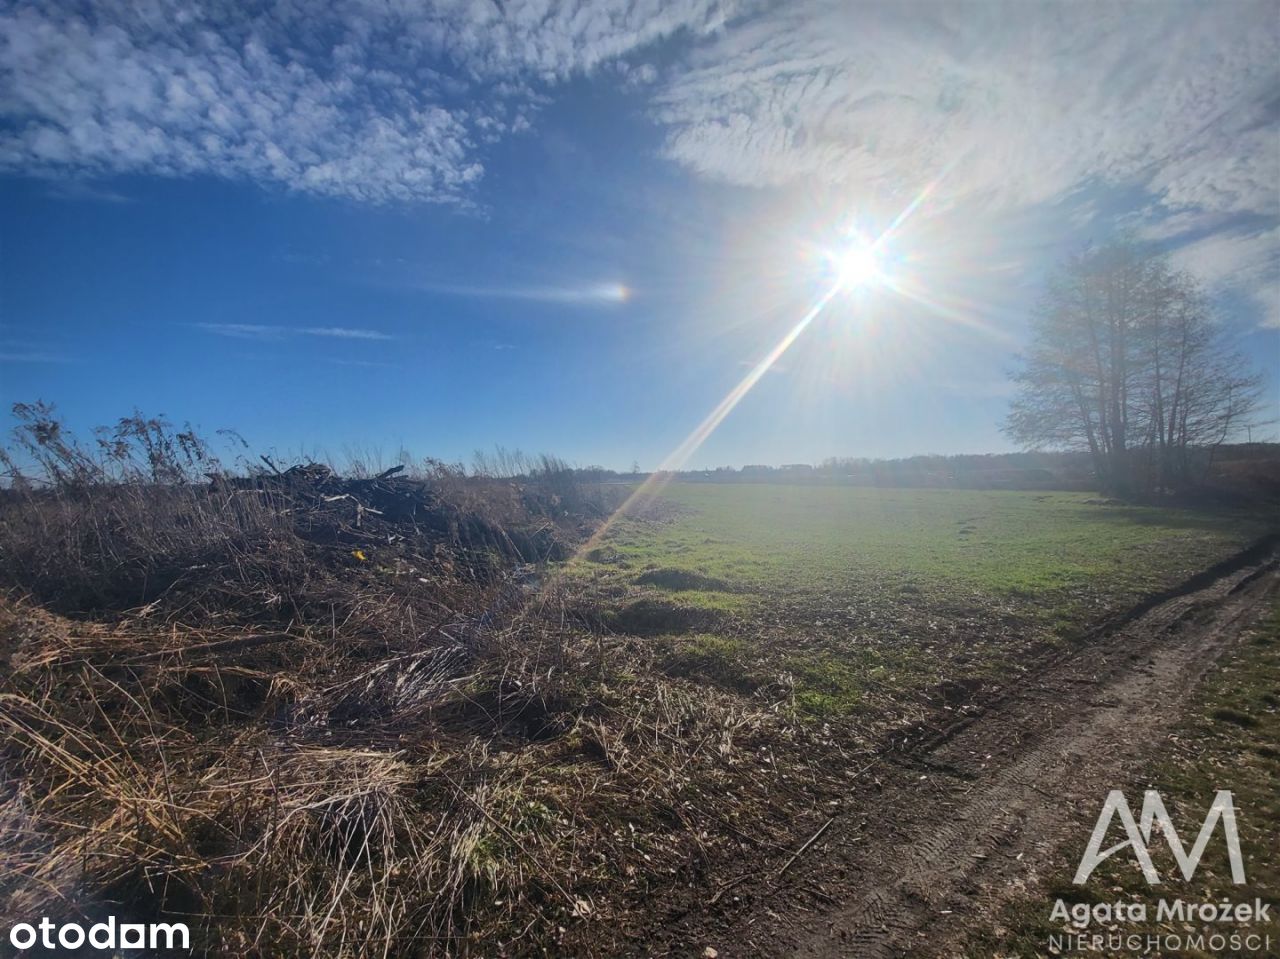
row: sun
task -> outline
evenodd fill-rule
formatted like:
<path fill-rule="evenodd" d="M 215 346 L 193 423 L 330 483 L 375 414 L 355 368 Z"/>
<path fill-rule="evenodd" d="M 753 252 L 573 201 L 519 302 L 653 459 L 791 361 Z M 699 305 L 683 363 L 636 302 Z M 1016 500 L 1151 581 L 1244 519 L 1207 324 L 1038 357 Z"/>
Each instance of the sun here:
<path fill-rule="evenodd" d="M 874 245 L 860 242 L 855 242 L 832 256 L 837 288 L 841 290 L 856 290 L 883 281 L 883 263 Z"/>

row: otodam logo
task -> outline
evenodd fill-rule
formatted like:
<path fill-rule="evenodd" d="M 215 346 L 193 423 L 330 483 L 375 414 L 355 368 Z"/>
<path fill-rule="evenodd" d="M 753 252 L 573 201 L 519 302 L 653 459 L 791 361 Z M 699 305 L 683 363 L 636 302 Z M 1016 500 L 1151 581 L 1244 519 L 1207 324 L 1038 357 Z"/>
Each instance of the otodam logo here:
<path fill-rule="evenodd" d="M 1113 790 L 1108 794 L 1073 881 L 1077 885 L 1084 884 L 1101 861 L 1130 845 L 1147 882 L 1153 885 L 1162 882 L 1153 864 L 1148 846 L 1152 836 L 1153 826 L 1158 824 L 1161 834 L 1166 840 L 1184 879 L 1191 880 L 1217 826 L 1221 822 L 1223 835 L 1226 842 L 1233 884 L 1242 885 L 1246 882 L 1231 790 L 1218 790 L 1190 852 L 1184 847 L 1169 816 L 1159 793 L 1154 790 L 1145 790 L 1139 821 L 1135 819 L 1121 790 Z M 1102 846 L 1112 821 L 1118 817 L 1127 835 L 1126 839 L 1104 850 Z"/>

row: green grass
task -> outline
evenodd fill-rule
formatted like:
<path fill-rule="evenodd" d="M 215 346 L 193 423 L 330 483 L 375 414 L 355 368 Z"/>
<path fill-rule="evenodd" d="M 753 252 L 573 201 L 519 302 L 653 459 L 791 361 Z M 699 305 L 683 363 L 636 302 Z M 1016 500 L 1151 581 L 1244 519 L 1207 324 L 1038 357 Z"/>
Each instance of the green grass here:
<path fill-rule="evenodd" d="M 1020 668 L 1020 650 L 1072 640 L 1106 613 L 1126 607 L 1145 595 L 1172 586 L 1231 554 L 1268 530 L 1259 515 L 1106 505 L 1090 494 L 992 491 L 912 490 L 745 484 L 674 484 L 662 492 L 661 508 L 618 519 L 600 545 L 570 567 L 588 606 L 613 630 L 666 641 L 668 671 L 745 692 L 786 689 L 798 713 L 825 718 L 854 715 L 879 694 L 883 698 L 959 678 L 1006 676 Z"/>
<path fill-rule="evenodd" d="M 742 484 L 673 484 L 663 497 L 687 511 L 669 525 L 622 519 L 606 541 L 633 570 L 663 567 L 700 573 L 751 589 L 819 590 L 845 586 L 860 577 L 889 575 L 910 580 L 946 580 L 990 591 L 1017 594 L 1066 589 L 1104 577 L 1118 576 L 1135 589 L 1163 586 L 1170 575 L 1189 574 L 1262 531 L 1257 517 L 1161 508 L 1092 505 L 1087 494 L 992 491 L 906 490 Z"/>
<path fill-rule="evenodd" d="M 765 674 L 749 663 L 750 649 L 740 640 L 712 635 L 700 634 L 671 641 L 662 658 L 662 669 L 672 676 L 696 676 L 727 688 L 748 691 L 756 688 L 766 681 Z"/>
<path fill-rule="evenodd" d="M 858 650 L 789 651 L 773 657 L 750 640 L 706 634 L 660 638 L 660 666 L 668 675 L 694 678 L 728 689 L 748 693 L 772 684 L 791 691 L 795 709 L 800 715 L 826 719 L 854 714 L 863 706 L 865 688 L 893 676 L 910 673 L 917 665 L 915 658 L 898 651 L 868 647 Z"/>
<path fill-rule="evenodd" d="M 998 933 L 987 933 L 970 945 L 969 956 L 1035 957 L 1045 955 L 1050 933 L 1062 930 L 1048 919 L 1054 899 L 1061 897 L 1065 902 L 1128 901 L 1147 903 L 1148 923 L 1123 926 L 1125 932 L 1180 933 L 1210 929 L 1155 922 L 1156 900 L 1181 898 L 1195 902 L 1250 901 L 1256 896 L 1273 903 L 1280 892 L 1280 861 L 1275 840 L 1280 824 L 1280 682 L 1280 604 L 1250 640 L 1228 657 L 1199 693 L 1185 721 L 1172 734 L 1143 776 L 1129 784 L 1126 795 L 1139 796 L 1142 788 L 1158 788 L 1174 823 L 1188 823 L 1183 840 L 1189 848 L 1215 790 L 1231 789 L 1237 818 L 1247 885 L 1233 886 L 1220 830 L 1216 834 L 1191 882 L 1183 880 L 1165 843 L 1152 842 L 1153 861 L 1163 880 L 1159 887 L 1148 887 L 1131 856 L 1118 855 L 1103 862 L 1084 887 L 1071 886 L 1070 879 L 1088 836 L 1059 853 L 1049 874 L 1061 878 L 1040 897 L 1008 907 Z M 1280 948 L 1280 921 L 1269 925 L 1240 928 L 1272 936 L 1273 949 Z M 1202 956 L 1199 952 L 1169 953 L 1164 955 Z M 1235 926 L 1211 930 L 1231 933 Z"/>

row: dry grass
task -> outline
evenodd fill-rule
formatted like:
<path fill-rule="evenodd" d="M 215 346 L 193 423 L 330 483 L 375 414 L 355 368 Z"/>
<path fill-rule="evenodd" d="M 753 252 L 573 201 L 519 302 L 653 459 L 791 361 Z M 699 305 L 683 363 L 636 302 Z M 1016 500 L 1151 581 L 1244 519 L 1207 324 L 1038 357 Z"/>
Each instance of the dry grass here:
<path fill-rule="evenodd" d="M 833 793 L 840 785 L 820 769 L 832 751 L 769 710 L 745 706 L 740 699 L 654 678 L 635 651 L 579 632 L 557 619 L 558 599 L 545 594 L 515 613 L 501 630 L 481 635 L 456 622 L 452 634 L 471 638 L 470 655 L 434 672 L 406 667 L 452 648 L 442 628 L 432 649 L 366 657 L 351 637 L 303 630 L 269 643 L 233 645 L 200 631 L 84 627 L 27 609 L 6 606 L 0 626 L 13 658 L 0 703 L 4 731 L 3 892 L 11 916 L 58 914 L 70 919 L 102 914 L 188 916 L 205 952 L 231 954 L 407 955 L 470 952 L 587 951 L 657 883 L 703 874 L 743 851 L 788 835 L 785 806 Z M 811 782 L 788 781 L 776 759 L 795 748 L 811 756 Z"/>
<path fill-rule="evenodd" d="M 619 944 L 652 895 L 693 882 L 720 885 L 744 855 L 786 857 L 791 836 L 845 789 L 851 738 L 837 745 L 819 728 L 792 722 L 784 676 L 773 699 L 742 697 L 664 673 L 652 644 L 589 630 L 569 612 L 579 605 L 558 582 L 540 583 L 517 560 L 583 536 L 595 509 L 552 459 L 530 480 L 471 476 L 430 463 L 408 489 L 431 509 L 394 522 L 353 498 L 304 495 L 274 478 L 235 480 L 206 458 L 178 459 L 166 425 L 138 418 L 121 427 L 134 450 L 96 459 L 38 415 L 28 431 L 28 458 L 47 456 L 41 483 L 16 483 L 0 506 L 0 575 L 12 590 L 0 604 L 0 909 L 7 918 L 187 920 L 199 953 L 345 956 L 607 952 Z"/>

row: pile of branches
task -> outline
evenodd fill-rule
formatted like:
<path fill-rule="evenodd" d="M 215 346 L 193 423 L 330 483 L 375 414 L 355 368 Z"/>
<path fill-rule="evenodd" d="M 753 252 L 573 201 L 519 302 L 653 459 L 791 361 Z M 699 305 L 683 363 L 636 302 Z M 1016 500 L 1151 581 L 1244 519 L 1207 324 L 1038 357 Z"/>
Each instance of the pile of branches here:
<path fill-rule="evenodd" d="M 313 462 L 294 465 L 282 471 L 263 456 L 271 471 L 243 477 L 212 475 L 212 489 L 236 495 L 260 495 L 291 517 L 299 533 L 311 541 L 352 544 L 383 541 L 393 543 L 409 536 L 468 550 L 490 551 L 507 560 L 535 562 L 566 557 L 567 545 L 535 492 L 508 482 L 507 496 L 473 498 L 468 503 L 444 494 L 439 483 L 428 478 L 404 476 L 406 465 L 400 464 L 371 477 L 342 477 L 326 465 Z M 493 492 L 501 484 L 484 484 Z"/>
<path fill-rule="evenodd" d="M 10 481 L 0 489 L 0 587 L 17 588 L 47 607 L 63 613 L 98 615 L 147 608 L 174 620 L 219 619 L 229 622 L 340 616 L 351 603 L 337 595 L 398 577 L 428 581 L 436 591 L 451 591 L 455 584 L 487 584 L 501 578 L 513 565 L 563 558 L 583 526 L 595 521 L 587 500 L 579 498 L 568 512 L 561 485 L 467 476 L 462 469 L 429 460 L 412 470 L 402 465 L 371 475 L 342 476 L 326 465 L 308 462 L 282 469 L 265 456 L 259 464 L 241 457 L 234 468 L 225 467 L 194 429 L 176 429 L 163 419 L 129 416 L 86 443 L 67 430 L 46 404 L 15 406 L 19 424 L 0 456 Z"/>

